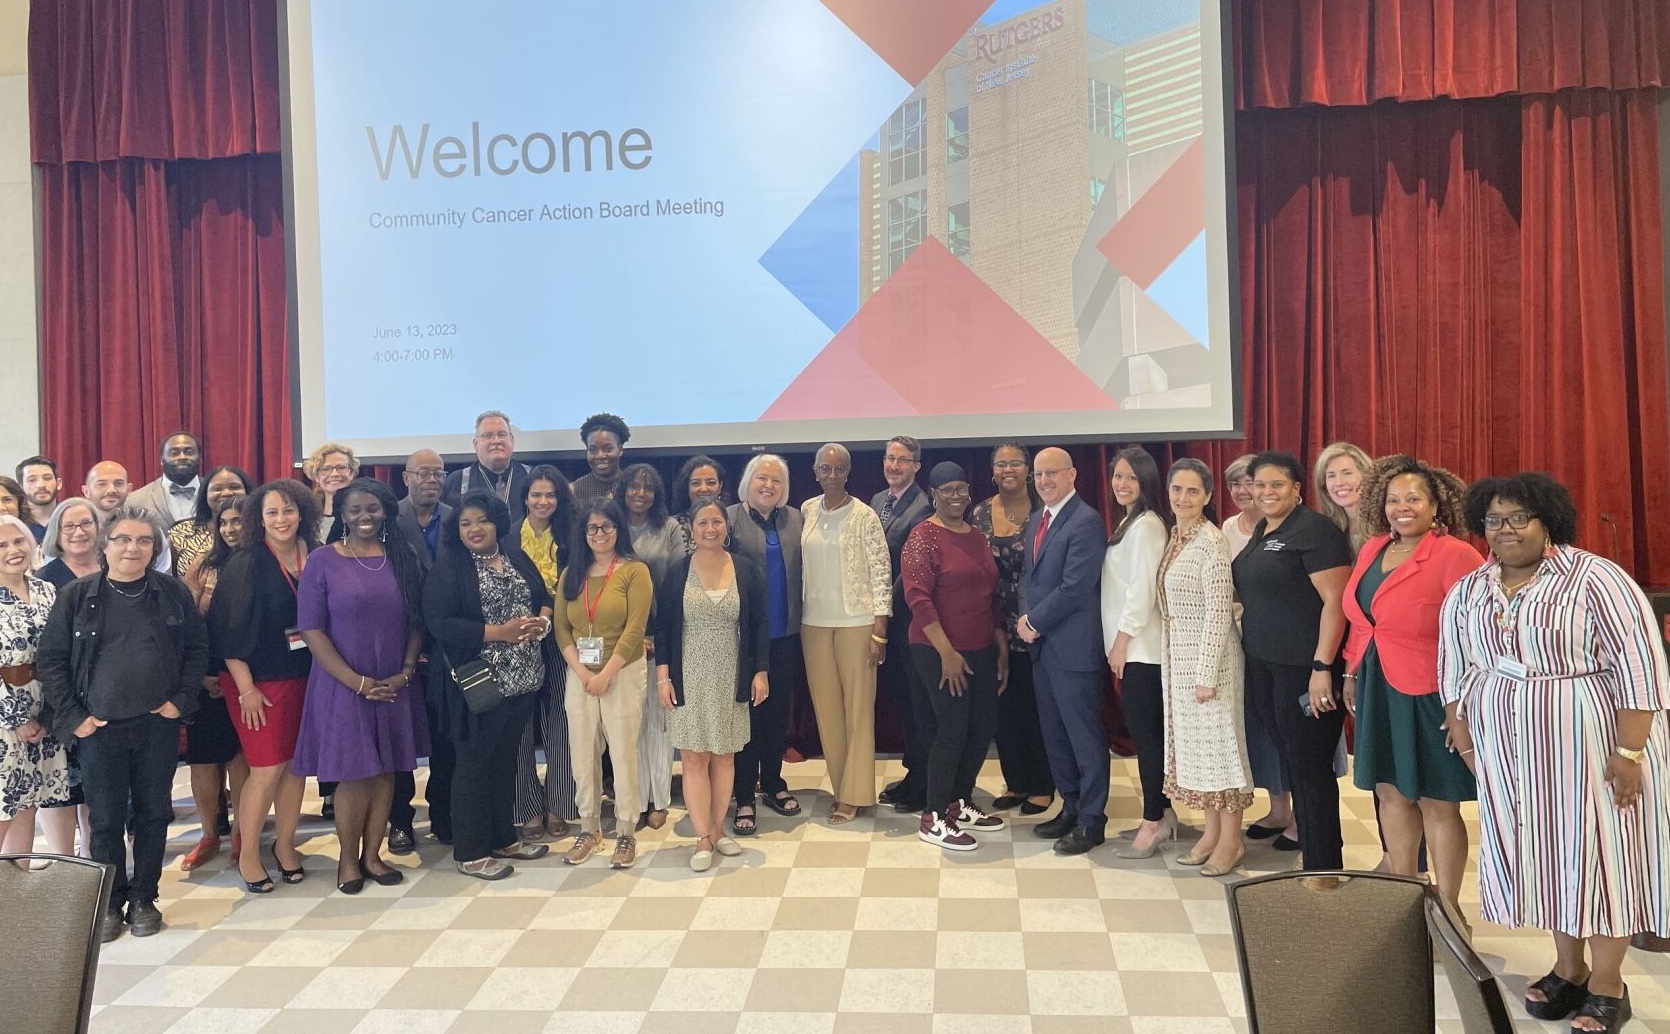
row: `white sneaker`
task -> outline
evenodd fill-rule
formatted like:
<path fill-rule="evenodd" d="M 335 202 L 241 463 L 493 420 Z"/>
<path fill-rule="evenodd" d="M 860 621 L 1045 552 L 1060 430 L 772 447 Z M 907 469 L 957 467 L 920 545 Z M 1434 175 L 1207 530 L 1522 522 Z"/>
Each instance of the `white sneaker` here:
<path fill-rule="evenodd" d="M 972 835 L 961 830 L 952 817 L 935 812 L 924 812 L 921 816 L 918 835 L 921 840 L 938 845 L 948 850 L 969 851 L 976 849 L 979 844 Z"/>
<path fill-rule="evenodd" d="M 977 832 L 993 832 L 1007 828 L 1007 821 L 1000 816 L 985 813 L 968 800 L 964 799 L 956 802 L 957 812 L 954 818 L 957 826 L 961 829 Z"/>

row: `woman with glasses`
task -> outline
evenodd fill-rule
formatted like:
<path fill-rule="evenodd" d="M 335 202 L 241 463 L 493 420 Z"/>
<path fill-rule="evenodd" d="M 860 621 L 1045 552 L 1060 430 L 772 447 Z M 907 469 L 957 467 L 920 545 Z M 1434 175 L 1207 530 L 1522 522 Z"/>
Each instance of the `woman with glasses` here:
<path fill-rule="evenodd" d="M 319 515 L 315 541 L 324 542 L 329 536 L 334 516 L 333 507 L 338 492 L 358 477 L 360 462 L 351 448 L 335 443 L 327 443 L 315 448 L 303 464 L 303 472 L 313 487 Z"/>
<path fill-rule="evenodd" d="M 788 503 L 790 488 L 788 467 L 781 457 L 771 454 L 755 455 L 743 469 L 737 502 L 726 511 L 733 552 L 758 564 L 765 574 L 769 694 L 749 711 L 750 736 L 735 758 L 735 809 L 731 829 L 738 838 L 757 833 L 756 798 L 785 818 L 800 815 L 802 807 L 781 774 L 792 700 L 803 687 L 802 625 L 803 571 L 801 556 L 803 513 Z"/>
<path fill-rule="evenodd" d="M 809 688 L 834 798 L 829 821 L 834 826 L 852 821 L 861 809 L 876 804 L 874 761 L 874 720 L 877 667 L 885 656 L 892 594 L 890 558 L 882 525 L 874 510 L 846 492 L 851 469 L 850 452 L 842 445 L 830 442 L 817 451 L 813 470 L 823 493 L 803 504 L 802 554 L 805 592 L 802 637 Z"/>
<path fill-rule="evenodd" d="M 1344 710 L 1335 678 L 1345 629 L 1341 597 L 1351 570 L 1351 551 L 1344 532 L 1325 517 L 1302 505 L 1303 469 L 1290 453 L 1267 451 L 1252 459 L 1253 490 L 1261 515 L 1251 540 L 1233 561 L 1234 586 L 1243 604 L 1242 633 L 1248 706 L 1272 734 L 1290 782 L 1305 869 L 1341 869 L 1343 845 L 1334 757 L 1343 730 Z"/>
<path fill-rule="evenodd" d="M 986 538 L 998 570 L 997 600 L 1004 617 L 1008 655 L 1008 678 L 1004 692 L 998 696 L 998 720 L 995 743 L 1006 789 L 992 804 L 997 812 L 1017 808 L 1022 815 L 1038 815 L 1048 810 L 1054 798 L 1054 785 L 1043 743 L 1032 672 L 1032 658 L 1026 643 L 1015 632 L 1019 616 L 1020 582 L 1026 552 L 1021 530 L 1038 502 L 1029 478 L 1030 454 L 1021 444 L 1003 443 L 992 452 L 992 479 L 997 494 L 971 507 L 967 518 Z"/>
<path fill-rule="evenodd" d="M 46 561 L 36 572 L 36 577 L 60 590 L 76 580 L 101 570 L 96 547 L 97 525 L 96 512 L 91 501 L 80 497 L 71 497 L 60 502 L 45 526 L 40 551 Z M 66 743 L 71 788 L 67 804 L 45 804 L 39 813 L 49 852 L 75 856 L 77 829 L 81 830 L 81 857 L 90 857 L 87 846 L 90 842 L 90 812 L 85 801 L 75 743 Z"/>
<path fill-rule="evenodd" d="M 615 843 L 610 863 L 614 869 L 630 868 L 637 858 L 634 805 L 640 800 L 638 747 L 647 683 L 644 641 L 654 590 L 648 566 L 634 558 L 626 514 L 615 501 L 594 499 L 576 507 L 577 521 L 569 561 L 562 574 L 555 614 L 557 642 L 568 668 L 564 699 L 570 734 L 570 746 L 581 830 L 564 860 L 571 865 L 581 865 L 602 847 L 601 813 L 602 751 L 609 749 L 615 774 Z"/>
<path fill-rule="evenodd" d="M 1612 562 L 1575 547 L 1577 514 L 1567 489 L 1543 473 L 1523 473 L 1507 478 L 1487 478 L 1471 486 L 1465 501 L 1466 526 L 1488 543 L 1491 561 L 1458 582 L 1446 597 L 1439 620 L 1438 684 L 1447 715 L 1449 744 L 1478 776 L 1480 837 L 1478 876 L 1482 919 L 1508 927 L 1530 926 L 1552 931 L 1557 960 L 1551 972 L 1531 984 L 1524 1001 L 1528 1014 L 1543 1021 L 1575 1017 L 1572 1030 L 1617 1030 L 1633 1011 L 1621 969 L 1631 936 L 1641 932 L 1670 933 L 1670 727 L 1670 673 L 1651 603 L 1627 573 Z"/>
<path fill-rule="evenodd" d="M 1005 829 L 1007 823 L 1001 817 L 984 813 L 973 801 L 974 783 L 998 723 L 998 698 L 1008 674 L 1007 639 L 998 597 L 998 570 L 985 537 L 963 518 L 969 503 L 969 482 L 960 464 L 942 461 L 932 469 L 929 480 L 934 513 L 913 528 L 900 554 L 904 594 L 911 613 L 909 656 L 923 685 L 927 686 L 938 727 L 927 758 L 926 808 L 919 821 L 918 838 L 949 850 L 966 851 L 979 847 L 974 834 Z"/>
<path fill-rule="evenodd" d="M 611 413 L 599 413 L 590 417 L 581 425 L 580 436 L 585 449 L 590 472 L 573 482 L 572 489 L 575 501 L 581 504 L 609 500 L 621 502 L 624 447 L 630 438 L 630 430 L 623 419 Z"/>
<path fill-rule="evenodd" d="M 219 466 L 201 478 L 192 517 L 175 523 L 168 529 L 167 536 L 172 551 L 176 574 L 183 578 L 196 562 L 214 547 L 217 537 L 214 522 L 215 505 L 223 499 L 247 496 L 255 486 L 248 474 L 233 466 Z"/>
<path fill-rule="evenodd" d="M 515 818 L 521 838 L 527 842 L 566 837 L 577 811 L 567 723 L 562 691 L 564 671 L 554 659 L 545 672 L 546 683 L 536 703 L 535 720 L 526 724 L 519 747 Z M 518 546 L 539 572 L 548 595 L 554 600 L 558 590 L 558 579 L 573 538 L 574 512 L 569 480 L 553 466 L 542 464 L 530 469 L 521 501 L 526 516 L 511 527 L 508 540 Z M 546 769 L 542 780 L 537 771 L 535 749 L 536 732 L 546 754 Z"/>
<path fill-rule="evenodd" d="M 665 582 L 672 564 L 687 555 L 684 529 L 668 512 L 667 490 L 658 471 L 650 464 L 634 464 L 622 471 L 623 507 L 627 515 L 634 555 L 651 569 L 652 584 L 658 588 Z M 665 824 L 671 800 L 673 748 L 668 739 L 668 711 L 657 692 L 646 693 L 639 747 L 639 828 L 660 829 Z M 654 637 L 646 637 L 646 654 L 650 665 L 656 664 Z M 655 620 L 655 606 L 652 602 L 651 628 Z"/>

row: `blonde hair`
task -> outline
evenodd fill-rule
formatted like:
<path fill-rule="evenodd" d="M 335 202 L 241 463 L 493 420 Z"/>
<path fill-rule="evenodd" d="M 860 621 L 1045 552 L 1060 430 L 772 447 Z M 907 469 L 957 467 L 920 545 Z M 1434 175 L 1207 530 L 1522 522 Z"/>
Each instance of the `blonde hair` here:
<path fill-rule="evenodd" d="M 351 478 L 357 476 L 360 469 L 360 462 L 352 449 L 344 445 L 332 442 L 327 442 L 315 448 L 303 463 L 303 473 L 316 486 L 319 470 L 327 456 L 334 453 L 339 453 L 348 457 Z"/>
<path fill-rule="evenodd" d="M 1226 485 L 1240 478 L 1251 474 L 1251 464 L 1257 453 L 1249 453 L 1239 457 L 1228 464 L 1224 472 L 1224 481 Z"/>
<path fill-rule="evenodd" d="M 1351 458 L 1365 481 L 1373 465 L 1371 459 L 1363 450 L 1351 443 L 1340 441 L 1331 444 L 1324 448 L 1318 457 L 1313 468 L 1313 486 L 1319 511 L 1350 536 L 1351 547 L 1354 553 L 1367 541 L 1368 535 L 1362 531 L 1360 519 L 1358 530 L 1353 534 L 1350 524 L 1349 516 L 1343 508 L 1333 501 L 1326 488 L 1326 471 L 1333 461 L 1343 456 Z M 1361 513 L 1361 502 L 1359 502 L 1359 516 Z"/>

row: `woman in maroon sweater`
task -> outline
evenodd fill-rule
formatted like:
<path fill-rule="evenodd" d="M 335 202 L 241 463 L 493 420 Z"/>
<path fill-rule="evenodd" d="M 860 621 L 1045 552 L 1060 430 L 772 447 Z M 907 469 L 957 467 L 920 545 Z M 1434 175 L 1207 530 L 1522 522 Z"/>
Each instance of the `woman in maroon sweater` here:
<path fill-rule="evenodd" d="M 930 808 L 922 813 L 918 837 L 951 850 L 971 850 L 979 845 L 971 833 L 1004 829 L 1003 818 L 985 813 L 972 803 L 973 785 L 996 728 L 998 695 L 1007 677 L 1007 640 L 997 600 L 998 572 L 984 535 L 963 519 L 969 504 L 969 485 L 965 472 L 956 463 L 944 462 L 933 468 L 930 478 L 934 514 L 914 527 L 900 554 L 904 593 L 912 614 L 909 635 L 911 659 L 923 684 L 936 687 L 929 692 L 939 726 L 929 754 L 926 795 Z"/>

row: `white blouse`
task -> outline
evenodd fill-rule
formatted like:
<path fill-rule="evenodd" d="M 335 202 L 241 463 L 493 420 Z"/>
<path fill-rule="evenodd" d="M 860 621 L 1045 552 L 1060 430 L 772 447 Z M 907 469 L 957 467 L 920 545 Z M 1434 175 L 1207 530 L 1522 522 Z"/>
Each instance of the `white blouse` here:
<path fill-rule="evenodd" d="M 1104 652 L 1110 650 L 1118 634 L 1122 632 L 1131 636 L 1126 655 L 1127 662 L 1161 665 L 1163 654 L 1162 625 L 1158 596 L 1158 573 L 1168 545 L 1168 531 L 1161 517 L 1150 510 L 1142 513 L 1130 524 L 1120 542 L 1107 548 L 1104 557 L 1101 584 L 1101 606 Z"/>

